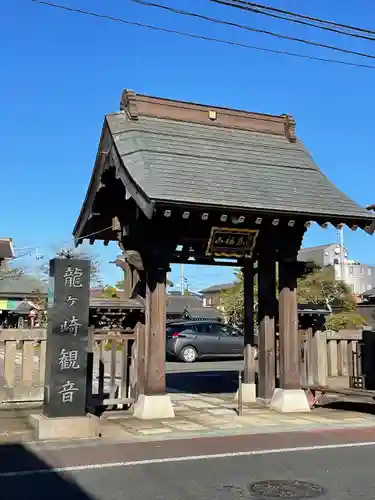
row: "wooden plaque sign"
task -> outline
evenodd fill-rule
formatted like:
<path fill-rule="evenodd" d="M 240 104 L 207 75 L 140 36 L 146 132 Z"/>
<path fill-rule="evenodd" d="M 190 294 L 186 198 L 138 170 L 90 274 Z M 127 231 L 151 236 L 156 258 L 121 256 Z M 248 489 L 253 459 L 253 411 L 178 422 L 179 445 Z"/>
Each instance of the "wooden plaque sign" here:
<path fill-rule="evenodd" d="M 218 227 L 212 227 L 211 232 L 206 251 L 206 256 L 229 257 L 240 257 L 247 256 L 251 257 L 255 246 L 256 240 L 259 230 Z"/>

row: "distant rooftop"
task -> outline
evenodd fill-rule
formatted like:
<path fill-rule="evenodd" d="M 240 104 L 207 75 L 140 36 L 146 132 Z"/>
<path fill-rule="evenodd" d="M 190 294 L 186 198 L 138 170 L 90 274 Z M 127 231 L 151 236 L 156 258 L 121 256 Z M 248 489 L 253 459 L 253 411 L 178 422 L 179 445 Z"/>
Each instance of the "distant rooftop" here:
<path fill-rule="evenodd" d="M 35 293 L 47 294 L 48 290 L 48 285 L 42 281 L 37 277 L 23 274 L 16 278 L 10 277 L 6 277 L 0 281 L 0 296 L 6 297 L 15 296 L 20 296 L 25 297 L 31 295 Z"/>
<path fill-rule="evenodd" d="M 199 293 L 203 294 L 218 293 L 233 288 L 234 284 L 233 281 L 232 283 L 228 283 L 213 285 L 200 291 Z"/>
<path fill-rule="evenodd" d="M 202 300 L 196 296 L 188 295 L 166 295 L 166 310 L 167 314 L 182 314 L 186 308 L 198 308 L 202 307 Z"/>
<path fill-rule="evenodd" d="M 14 251 L 13 247 L 12 240 L 11 238 L 0 238 L 0 261 L 3 259 L 9 259 L 14 257 Z"/>

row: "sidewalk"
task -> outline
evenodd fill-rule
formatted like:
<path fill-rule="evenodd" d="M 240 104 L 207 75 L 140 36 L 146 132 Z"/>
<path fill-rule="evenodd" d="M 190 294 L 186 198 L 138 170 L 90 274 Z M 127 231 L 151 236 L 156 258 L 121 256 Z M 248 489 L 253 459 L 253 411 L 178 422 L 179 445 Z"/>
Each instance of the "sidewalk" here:
<path fill-rule="evenodd" d="M 314 430 L 352 429 L 363 427 L 375 427 L 375 415 L 353 411 L 339 410 L 319 407 L 308 413 L 292 414 L 280 414 L 258 404 L 244 406 L 242 416 L 238 416 L 236 411 L 237 405 L 233 401 L 233 395 L 183 394 L 171 394 L 175 412 L 175 419 L 164 420 L 142 421 L 134 419 L 131 415 L 109 412 L 103 416 L 102 425 L 102 437 L 124 441 L 157 441 L 169 439 L 185 439 L 197 437 L 233 436 L 243 434 L 254 434 Z"/>
<path fill-rule="evenodd" d="M 189 394 L 171 394 L 176 415 L 174 419 L 164 420 L 142 421 L 133 418 L 131 413 L 123 411 L 108 411 L 101 418 L 101 439 L 116 442 L 138 442 L 225 436 L 248 435 L 302 431 L 326 431 L 341 429 L 375 428 L 375 415 L 368 412 L 342 410 L 319 407 L 308 413 L 292 414 L 280 414 L 258 404 L 244 405 L 242 417 L 237 415 L 237 405 L 233 400 L 233 395 Z M 28 414 L 37 413 L 42 409 L 0 410 L 0 443 L 11 442 L 29 442 L 34 440 L 33 432 L 28 423 Z M 370 411 L 375 405 L 359 403 L 353 403 L 351 410 L 360 409 Z"/>

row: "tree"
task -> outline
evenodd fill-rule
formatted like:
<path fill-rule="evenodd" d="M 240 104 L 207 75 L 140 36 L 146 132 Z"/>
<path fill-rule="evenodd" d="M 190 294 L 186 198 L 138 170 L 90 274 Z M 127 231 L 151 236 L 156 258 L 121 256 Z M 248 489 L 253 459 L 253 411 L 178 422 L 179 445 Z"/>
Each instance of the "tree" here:
<path fill-rule="evenodd" d="M 328 310 L 332 313 L 332 305 L 337 305 L 342 307 L 346 311 L 352 311 L 356 309 L 356 304 L 350 288 L 345 282 L 335 280 L 335 274 L 332 266 L 328 266 L 315 270 L 311 273 L 305 275 L 298 280 L 298 285 L 297 289 L 298 299 L 299 303 L 325 304 Z"/>
<path fill-rule="evenodd" d="M 354 312 L 356 307 L 354 298 L 348 285 L 344 282 L 335 280 L 334 271 L 330 265 L 326 267 L 314 269 L 311 273 L 303 275 L 298 281 L 297 290 L 298 303 L 323 304 L 332 312 L 332 306 L 336 304 L 347 312 Z M 230 322 L 242 326 L 244 323 L 244 307 L 243 276 L 242 272 L 236 272 L 235 277 L 234 286 L 221 294 L 224 312 Z M 254 314 L 256 314 L 258 309 L 257 298 L 257 280 L 255 280 L 254 287 Z M 360 320 L 351 316 L 346 316 L 346 320 L 358 323 Z M 342 317 L 337 319 L 342 321 Z"/>
<path fill-rule="evenodd" d="M 356 329 L 361 328 L 367 324 L 363 317 L 354 311 L 341 311 L 343 312 L 333 314 L 326 319 L 326 330 L 332 330 L 337 331 L 345 329 Z"/>
<path fill-rule="evenodd" d="M 98 257 L 84 250 L 76 248 L 62 248 L 56 251 L 55 257 L 61 259 L 81 259 L 90 261 L 90 283 L 91 287 L 97 287 L 102 285 L 101 273 L 100 268 L 100 263 Z M 49 275 L 49 260 L 44 260 L 39 269 L 43 279 L 47 279 Z"/>
<path fill-rule="evenodd" d="M 105 298 L 117 298 L 119 297 L 118 293 L 118 289 L 114 286 L 110 285 L 105 285 L 103 289 L 102 297 Z"/>
<path fill-rule="evenodd" d="M 244 323 L 244 280 L 242 271 L 235 272 L 235 278 L 233 287 L 225 291 L 221 292 L 222 305 L 224 310 L 225 315 L 228 319 L 230 323 L 243 327 Z M 255 278 L 254 285 L 254 314 L 256 314 L 258 309 L 257 292 L 257 281 Z"/>

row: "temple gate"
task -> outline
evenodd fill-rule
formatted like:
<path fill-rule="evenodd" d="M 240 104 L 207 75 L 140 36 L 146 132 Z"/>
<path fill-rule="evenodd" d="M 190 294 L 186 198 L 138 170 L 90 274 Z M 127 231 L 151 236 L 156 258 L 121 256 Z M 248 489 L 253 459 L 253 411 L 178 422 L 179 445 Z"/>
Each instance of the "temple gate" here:
<path fill-rule="evenodd" d="M 117 241 L 124 254 L 119 264 L 127 271 L 126 290 L 144 304 L 144 315 L 135 313 L 126 327 L 144 322 L 144 336 L 137 344 L 137 358 L 142 360 L 142 376 L 138 378 L 137 397 L 133 413 L 140 418 L 166 418 L 175 415 L 165 386 L 165 311 L 166 275 L 172 263 L 242 267 L 244 275 L 245 313 L 245 364 L 243 394 L 246 401 L 254 401 L 257 396 L 269 402 L 274 409 L 281 411 L 309 411 L 309 404 L 300 384 L 300 341 L 298 332 L 296 286 L 298 276 L 303 271 L 297 257 L 305 232 L 312 222 L 339 227 L 345 224 L 354 230 L 361 228 L 372 234 L 375 228 L 374 216 L 344 195 L 323 175 L 295 134 L 295 122 L 289 115 L 273 116 L 139 95 L 126 89 L 121 96 L 120 112 L 105 116 L 99 148 L 87 195 L 74 230 L 77 244 L 85 240 Z M 254 336 L 253 285 L 255 273 L 258 279 L 259 365 L 259 382 L 256 393 L 255 370 L 251 349 Z M 275 333 L 279 327 L 280 359 L 280 387 L 276 388 L 275 359 Z M 276 269 L 278 273 L 278 294 L 276 288 Z"/>

